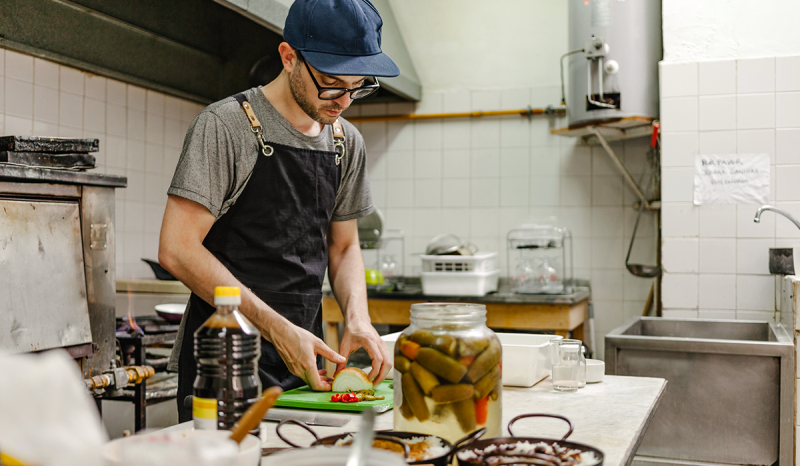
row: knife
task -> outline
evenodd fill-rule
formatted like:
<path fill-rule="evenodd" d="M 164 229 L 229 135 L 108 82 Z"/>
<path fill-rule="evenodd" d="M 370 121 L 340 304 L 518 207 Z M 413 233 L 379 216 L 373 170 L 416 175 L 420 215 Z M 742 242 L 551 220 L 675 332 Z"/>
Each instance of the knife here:
<path fill-rule="evenodd" d="M 350 416 L 337 414 L 322 413 L 310 411 L 293 410 L 273 408 L 268 411 L 263 419 L 269 421 L 275 421 L 279 422 L 288 419 L 292 419 L 301 421 L 309 425 L 320 426 L 342 427 L 350 422 Z"/>

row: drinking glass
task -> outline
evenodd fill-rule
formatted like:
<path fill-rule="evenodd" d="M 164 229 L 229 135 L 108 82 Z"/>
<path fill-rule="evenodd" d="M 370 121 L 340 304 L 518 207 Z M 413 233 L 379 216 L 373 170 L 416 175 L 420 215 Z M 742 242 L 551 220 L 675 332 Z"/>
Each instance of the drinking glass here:
<path fill-rule="evenodd" d="M 585 360 L 581 352 L 582 344 L 581 340 L 569 339 L 552 340 L 553 350 L 552 380 L 554 390 L 568 392 L 575 391 L 579 388 L 580 384 L 581 375 L 585 374 Z"/>

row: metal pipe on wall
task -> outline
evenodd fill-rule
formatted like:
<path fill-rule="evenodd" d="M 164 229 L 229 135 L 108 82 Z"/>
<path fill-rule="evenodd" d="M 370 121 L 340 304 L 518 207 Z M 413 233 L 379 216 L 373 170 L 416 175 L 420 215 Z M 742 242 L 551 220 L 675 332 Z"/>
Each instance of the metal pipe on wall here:
<path fill-rule="evenodd" d="M 481 111 L 453 113 L 419 114 L 386 115 L 378 116 L 352 117 L 346 118 L 350 123 L 387 121 L 412 120 L 440 119 L 461 118 L 471 118 L 515 115 L 531 117 L 533 115 L 552 115 L 566 113 L 566 106 L 549 106 L 545 108 L 530 108 L 515 110 Z"/>

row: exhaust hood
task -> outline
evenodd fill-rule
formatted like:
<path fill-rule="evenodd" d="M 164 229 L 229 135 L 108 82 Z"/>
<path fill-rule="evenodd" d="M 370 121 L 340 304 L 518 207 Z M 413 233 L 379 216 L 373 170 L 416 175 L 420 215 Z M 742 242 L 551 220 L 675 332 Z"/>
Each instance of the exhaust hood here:
<path fill-rule="evenodd" d="M 145 0 L 133 2 L 126 0 L 1 0 L 0 5 L 0 46 L 43 58 L 72 67 L 201 103 L 209 103 L 273 79 L 281 69 L 277 48 L 282 39 L 281 31 L 292 0 Z M 421 92 L 419 81 L 387 1 L 377 0 L 373 2 L 384 18 L 383 47 L 401 69 L 400 77 L 381 80 L 382 90 L 364 102 L 419 100 Z"/>
<path fill-rule="evenodd" d="M 400 75 L 393 78 L 380 78 L 381 90 L 377 93 L 375 98 L 371 97 L 361 102 L 368 103 L 383 100 L 390 101 L 394 100 L 419 101 L 421 97 L 421 85 L 388 0 L 371 0 L 372 4 L 377 8 L 383 21 L 381 47 L 384 53 L 391 57 L 400 69 Z M 225 6 L 243 15 L 277 33 L 282 34 L 283 29 L 288 12 L 293 0 L 213 0 L 221 5 Z"/>

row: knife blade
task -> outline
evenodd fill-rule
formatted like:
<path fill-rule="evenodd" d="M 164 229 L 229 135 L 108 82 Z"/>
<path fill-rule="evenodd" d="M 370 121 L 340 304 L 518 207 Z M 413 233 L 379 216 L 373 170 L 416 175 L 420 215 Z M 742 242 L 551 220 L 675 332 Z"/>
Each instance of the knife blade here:
<path fill-rule="evenodd" d="M 288 419 L 292 419 L 301 421 L 309 425 L 318 426 L 340 427 L 345 425 L 350 422 L 350 416 L 338 414 L 321 413 L 310 411 L 293 410 L 273 408 L 268 411 L 263 419 L 270 421 L 275 421 L 279 422 Z"/>

